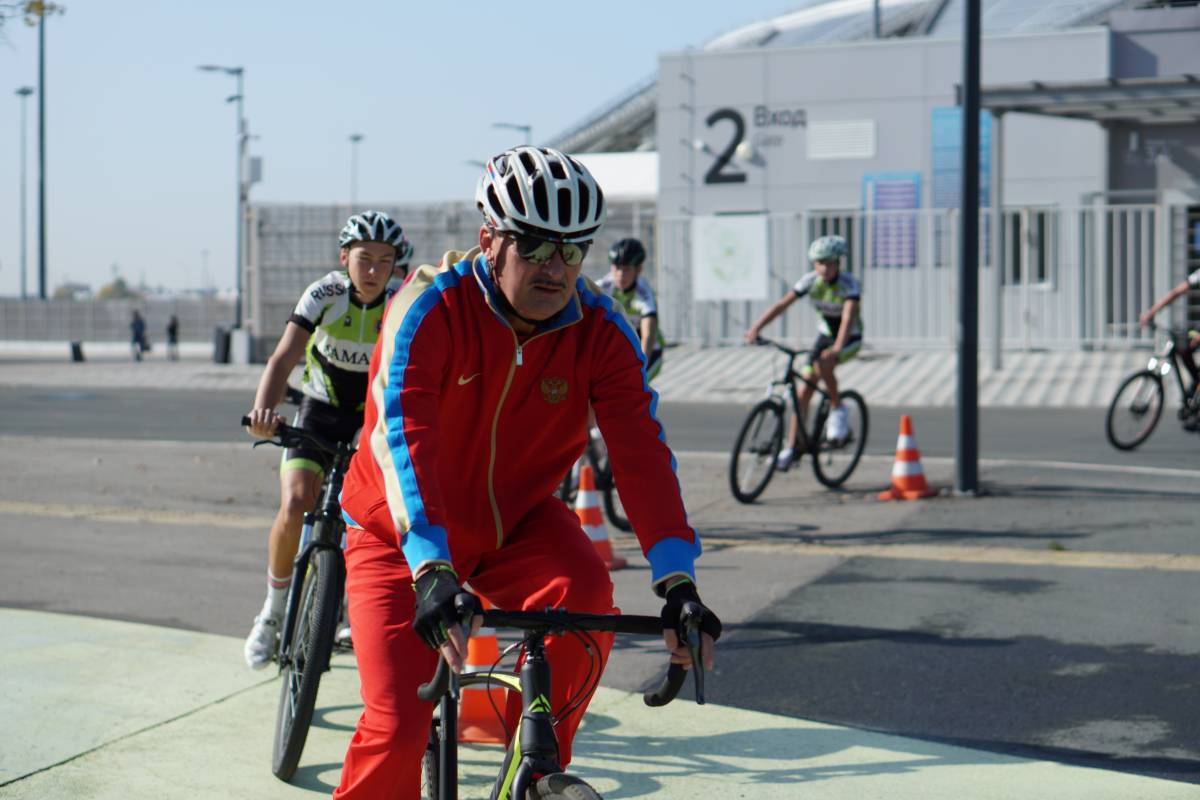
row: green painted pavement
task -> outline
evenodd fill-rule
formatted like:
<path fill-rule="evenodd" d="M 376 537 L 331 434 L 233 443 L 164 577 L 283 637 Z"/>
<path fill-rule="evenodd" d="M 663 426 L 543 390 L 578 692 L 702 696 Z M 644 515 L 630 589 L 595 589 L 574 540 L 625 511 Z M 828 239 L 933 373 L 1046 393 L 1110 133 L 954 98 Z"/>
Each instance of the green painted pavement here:
<path fill-rule="evenodd" d="M 339 657 L 322 683 L 317 714 L 298 774 L 291 786 L 274 779 L 269 770 L 272 733 L 279 683 L 271 677 L 244 669 L 238 639 L 93 618 L 0 608 L 0 798 L 292 798 L 326 796 L 337 783 L 342 756 L 360 710 L 357 675 L 351 658 Z M 807 798 L 835 800 L 890 798 L 1000 800 L 1014 797 L 1101 800 L 1193 798 L 1198 792 L 1193 785 L 1007 756 L 726 707 L 679 702 L 662 709 L 648 709 L 637 695 L 601 688 L 579 735 L 573 770 L 585 775 L 606 798 Z M 500 748 L 469 747 L 462 750 L 463 798 L 485 798 L 500 758 Z"/>

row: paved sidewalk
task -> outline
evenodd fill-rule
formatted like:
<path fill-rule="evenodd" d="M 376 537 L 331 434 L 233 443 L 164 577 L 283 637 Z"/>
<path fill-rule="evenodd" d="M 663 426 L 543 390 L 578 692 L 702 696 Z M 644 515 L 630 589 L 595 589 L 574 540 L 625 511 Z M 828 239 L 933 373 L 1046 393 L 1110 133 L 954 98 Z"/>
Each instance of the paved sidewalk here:
<path fill-rule="evenodd" d="M 233 797 L 288 798 L 327 796 L 338 782 L 342 755 L 361 709 L 353 660 L 340 655 L 321 685 L 317 714 L 297 776 L 291 786 L 274 779 L 269 768 L 278 681 L 269 673 L 252 673 L 241 666 L 239 639 L 118 621 L 0 608 L 0 674 L 5 678 L 0 700 L 0 797 L 15 800 Z M 1195 797 L 1194 785 L 1009 756 L 733 708 L 680 701 L 661 709 L 648 709 L 636 695 L 601 688 L 579 735 L 573 770 L 585 775 L 606 798 L 803 798 L 824 800 L 971 798 L 977 800 L 1035 797 L 1059 800 L 1171 800 Z M 498 748 L 468 747 L 461 754 L 464 798 L 486 798 L 501 755 Z"/>
<path fill-rule="evenodd" d="M 169 363 L 157 349 L 141 363 L 131 361 L 126 345 L 118 343 L 83 344 L 87 362 L 71 363 L 67 343 L 0 342 L 0 383 L 12 386 L 94 388 L 227 390 L 254 393 L 263 365 L 212 364 L 210 346 L 196 343 L 182 345 L 183 360 Z M 1122 378 L 1146 365 L 1149 351 L 1098 351 L 1094 352 L 1012 352 L 1004 354 L 1002 370 L 992 371 L 988 357 L 981 354 L 979 370 L 980 406 L 1106 407 Z M 784 357 L 772 348 L 752 347 L 701 348 L 688 346 L 669 349 L 655 388 L 665 401 L 750 403 L 763 395 L 769 381 L 783 369 Z M 957 379 L 957 357 L 949 351 L 896 353 L 869 351 L 838 369 L 841 386 L 858 390 L 872 406 L 947 407 L 954 405 Z"/>

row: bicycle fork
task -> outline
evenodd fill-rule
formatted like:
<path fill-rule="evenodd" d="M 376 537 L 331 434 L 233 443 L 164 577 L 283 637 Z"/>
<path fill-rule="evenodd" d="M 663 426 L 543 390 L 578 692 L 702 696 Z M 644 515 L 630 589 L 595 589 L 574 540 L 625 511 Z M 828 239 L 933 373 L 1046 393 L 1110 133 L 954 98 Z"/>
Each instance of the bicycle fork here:
<path fill-rule="evenodd" d="M 525 659 L 519 675 L 523 705 L 521 720 L 506 755 L 504 767 L 491 795 L 491 800 L 513 800 L 526 797 L 528 788 L 536 777 L 560 772 L 558 748 L 549 698 L 551 683 L 550 669 L 545 657 L 544 642 L 540 635 L 527 642 Z"/>
<path fill-rule="evenodd" d="M 289 589 L 278 656 L 278 661 L 281 668 L 290 663 L 294 624 L 295 619 L 299 613 L 303 589 L 312 555 L 317 549 L 330 547 L 328 543 L 312 540 L 312 530 L 319 516 L 314 512 L 306 512 L 300 541 L 301 547 L 293 563 L 292 582 Z M 339 583 L 339 597 L 343 590 L 345 579 L 344 566 Z M 320 666 L 323 671 L 328 664 Z"/>

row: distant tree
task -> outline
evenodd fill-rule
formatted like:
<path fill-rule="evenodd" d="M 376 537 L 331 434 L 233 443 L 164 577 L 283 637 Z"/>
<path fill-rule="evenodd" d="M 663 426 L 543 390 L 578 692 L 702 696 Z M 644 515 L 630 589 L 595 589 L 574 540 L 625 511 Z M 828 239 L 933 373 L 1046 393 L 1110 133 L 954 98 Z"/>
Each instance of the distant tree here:
<path fill-rule="evenodd" d="M 74 291 L 70 286 L 62 285 L 57 287 L 52 294 L 52 299 L 57 300 L 73 300 L 75 295 Z"/>
<path fill-rule="evenodd" d="M 96 295 L 97 299 L 103 300 L 114 299 L 138 299 L 142 296 L 130 288 L 122 277 L 116 277 L 113 281 L 102 286 L 98 291 Z"/>
<path fill-rule="evenodd" d="M 0 38 L 2 38 L 5 25 L 9 19 L 22 18 L 27 25 L 32 26 L 37 25 L 42 17 L 65 13 L 66 8 L 62 4 L 43 0 L 0 0 Z"/>

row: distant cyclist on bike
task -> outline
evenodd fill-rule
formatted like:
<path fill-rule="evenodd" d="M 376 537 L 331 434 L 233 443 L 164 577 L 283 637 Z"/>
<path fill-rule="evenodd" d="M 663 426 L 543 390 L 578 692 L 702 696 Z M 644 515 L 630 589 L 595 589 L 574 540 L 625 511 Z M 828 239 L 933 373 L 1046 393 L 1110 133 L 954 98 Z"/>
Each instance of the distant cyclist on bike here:
<path fill-rule="evenodd" d="M 650 584 L 661 598 L 665 642 L 676 663 L 691 663 L 674 634 L 684 601 L 699 602 L 693 568 L 701 543 L 688 523 L 672 458 L 641 370 L 640 343 L 609 297 L 580 274 L 583 258 L 605 218 L 605 197 L 584 165 L 557 150 L 522 145 L 490 159 L 475 193 L 483 218 L 475 249 L 446 253 L 440 266 L 419 266 L 389 306 L 372 362 L 362 436 L 343 486 L 342 505 L 347 521 L 347 587 L 364 708 L 346 756 L 336 798 L 419 798 L 420 767 L 434 706 L 416 698 L 416 686 L 432 677 L 439 652 L 456 671 L 461 670 L 467 646 L 460 620 L 477 605 L 462 584 L 502 609 L 527 610 L 561 607 L 588 614 L 613 612 L 613 587 L 606 568 L 572 511 L 554 495 L 560 480 L 585 447 L 589 403 L 605 435 L 618 485 L 632 487 L 622 499 L 650 565 Z M 572 636 L 552 637 L 546 649 L 555 676 L 550 701 L 563 765 L 570 761 L 572 739 L 586 705 L 595 657 L 603 666 L 612 644 L 612 635 L 595 634 L 591 654 Z M 709 665 L 721 623 L 703 608 L 702 659 Z M 510 731 L 521 706 L 515 694 L 508 707 Z"/>
<path fill-rule="evenodd" d="M 385 213 L 368 211 L 350 217 L 339 236 L 341 270 L 334 270 L 310 285 L 301 296 L 261 377 L 247 429 L 254 438 L 271 438 L 278 423 L 285 421 L 274 410 L 284 398 L 289 375 L 301 358 L 305 359 L 301 402 L 294 426 L 317 433 L 332 441 L 351 442 L 361 427 L 369 363 L 388 298 L 400 287 L 394 273 L 397 264 L 406 264 L 412 250 L 399 225 Z M 284 451 L 280 469 L 280 507 L 268 538 L 268 594 L 243 648 L 246 662 L 253 669 L 263 669 L 276 655 L 279 634 L 305 513 L 313 509 L 331 456 L 316 449 L 294 448 Z"/>
<path fill-rule="evenodd" d="M 848 252 L 846 240 L 837 235 L 819 237 L 809 246 L 808 257 L 815 268 L 803 276 L 790 291 L 764 312 L 745 334 L 746 341 L 752 343 L 758 338 L 763 328 L 786 310 L 794 301 L 808 295 L 819 317 L 818 332 L 804 376 L 824 382 L 832 409 L 826 422 L 825 437 L 832 441 L 840 441 L 848 435 L 847 412 L 841 404 L 835 372 L 836 366 L 855 357 L 862 347 L 862 327 L 859 315 L 862 288 L 854 276 L 840 269 L 840 261 Z M 806 416 L 813 391 L 806 383 L 801 390 L 799 400 L 802 414 Z M 790 446 L 781 450 L 778 456 L 778 467 L 785 470 L 791 464 L 794 455 Z M 799 420 L 791 417 L 786 442 L 794 441 Z"/>
<path fill-rule="evenodd" d="M 1157 314 L 1180 297 L 1186 295 L 1190 289 L 1200 289 L 1200 268 L 1187 276 L 1187 278 L 1153 303 L 1139 318 L 1140 327 L 1145 327 L 1149 325 Z M 1182 354 L 1184 358 L 1184 363 L 1190 367 L 1194 379 L 1200 376 L 1200 372 L 1196 368 L 1195 353 L 1200 347 L 1200 332 L 1189 330 L 1187 334 L 1187 347 Z M 1200 429 L 1200 417 L 1193 416 L 1184 422 L 1184 428 L 1194 431 Z M 1196 392 L 1200 393 L 1200 383 Z"/>
<path fill-rule="evenodd" d="M 647 253 L 643 245 L 637 238 L 626 238 L 618 241 L 609 250 L 610 273 L 599 280 L 596 284 L 612 297 L 638 334 L 646 363 L 647 380 L 652 380 L 661 370 L 665 341 L 658 324 L 658 311 L 655 293 L 649 283 L 641 274 Z"/>

